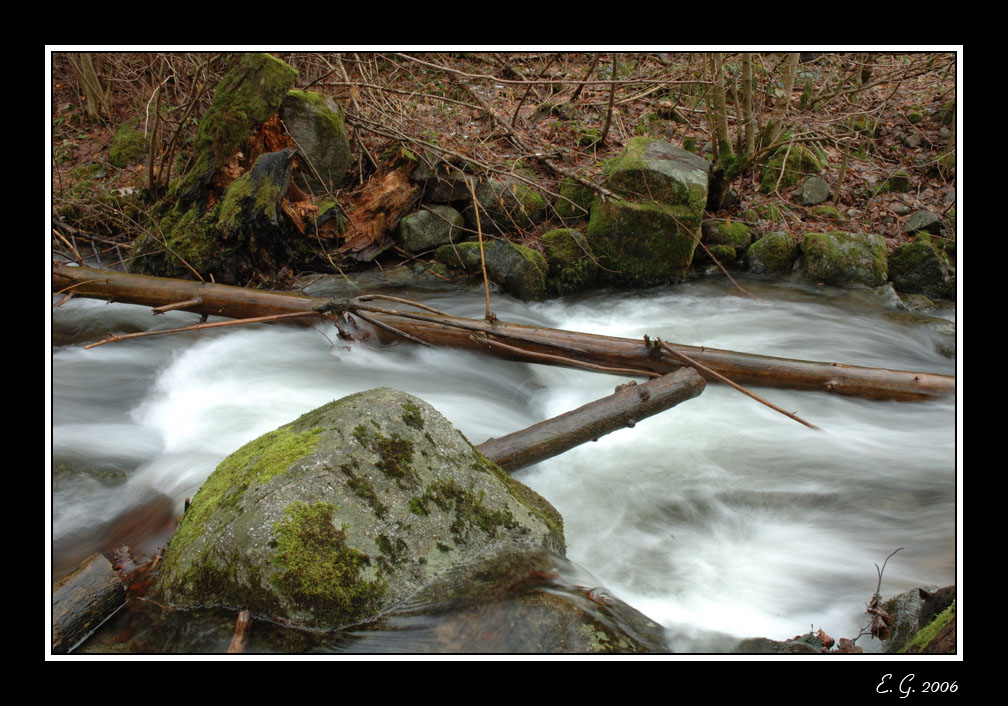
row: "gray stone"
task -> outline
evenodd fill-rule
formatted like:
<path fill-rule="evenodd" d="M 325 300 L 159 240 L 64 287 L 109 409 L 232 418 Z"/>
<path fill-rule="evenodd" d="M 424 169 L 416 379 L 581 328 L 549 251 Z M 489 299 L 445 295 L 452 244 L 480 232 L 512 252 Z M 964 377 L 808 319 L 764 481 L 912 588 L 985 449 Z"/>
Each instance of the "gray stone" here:
<path fill-rule="evenodd" d="M 605 180 L 605 186 L 631 200 L 662 203 L 688 206 L 691 210 L 699 212 L 705 207 L 709 180 L 709 164 L 705 159 L 664 141 L 645 137 L 636 137 L 629 140 L 624 150 L 612 166 Z"/>
<path fill-rule="evenodd" d="M 334 191 L 345 184 L 353 162 L 342 109 L 329 98 L 315 92 L 292 90 L 287 93 L 282 105 L 283 120 L 289 133 L 295 140 L 304 163 L 297 174 L 296 181 L 299 187 L 316 195 Z"/>
<path fill-rule="evenodd" d="M 920 231 L 925 231 L 932 234 L 937 235 L 941 234 L 942 225 L 940 217 L 933 213 L 925 210 L 920 210 L 913 213 L 907 221 L 903 229 L 903 233 L 914 233 Z"/>
<path fill-rule="evenodd" d="M 433 205 L 409 215 L 401 219 L 397 229 L 397 240 L 404 249 L 411 253 L 420 253 L 447 244 L 460 241 L 465 238 L 463 217 L 459 212 L 449 206 L 441 205 Z"/>
<path fill-rule="evenodd" d="M 242 607 L 261 617 L 297 626 L 329 629 L 363 622 L 411 601 L 435 602 L 473 596 L 500 580 L 515 581 L 514 571 L 528 572 L 530 558 L 545 552 L 565 552 L 561 517 L 549 503 L 486 459 L 430 405 L 405 393 L 385 388 L 352 395 L 324 406 L 244 446 L 222 462 L 197 493 L 168 547 L 156 587 L 161 601 L 182 608 L 221 606 Z"/>
<path fill-rule="evenodd" d="M 799 205 L 808 206 L 816 205 L 825 201 L 830 197 L 830 189 L 825 180 L 818 176 L 813 175 L 806 178 L 801 184 L 795 192 L 794 199 Z"/>
<path fill-rule="evenodd" d="M 510 294 L 524 301 L 533 301 L 540 300 L 545 296 L 548 267 L 545 258 L 538 252 L 527 247 L 514 244 L 504 240 L 491 240 L 484 243 L 484 254 L 488 277 L 494 282 L 501 285 Z M 470 272 L 477 272 L 481 270 L 481 256 L 478 242 L 467 242 L 458 244 L 442 246 L 435 251 L 434 258 L 451 268 L 461 268 Z"/>

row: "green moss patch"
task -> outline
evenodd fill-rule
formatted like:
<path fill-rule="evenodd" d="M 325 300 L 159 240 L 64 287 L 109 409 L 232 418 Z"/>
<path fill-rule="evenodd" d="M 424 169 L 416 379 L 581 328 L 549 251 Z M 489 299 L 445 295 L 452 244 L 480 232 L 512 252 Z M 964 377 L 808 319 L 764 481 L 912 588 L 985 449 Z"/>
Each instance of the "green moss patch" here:
<path fill-rule="evenodd" d="M 327 503 L 309 504 L 297 501 L 288 508 L 284 520 L 274 525 L 277 547 L 273 562 L 280 569 L 272 581 L 285 595 L 301 608 L 309 610 L 317 616 L 328 616 L 337 621 L 351 622 L 375 613 L 385 590 L 385 584 L 379 580 L 367 580 L 361 577 L 362 569 L 371 563 L 369 556 L 346 545 L 346 532 L 334 526 L 332 520 L 334 506 Z"/>

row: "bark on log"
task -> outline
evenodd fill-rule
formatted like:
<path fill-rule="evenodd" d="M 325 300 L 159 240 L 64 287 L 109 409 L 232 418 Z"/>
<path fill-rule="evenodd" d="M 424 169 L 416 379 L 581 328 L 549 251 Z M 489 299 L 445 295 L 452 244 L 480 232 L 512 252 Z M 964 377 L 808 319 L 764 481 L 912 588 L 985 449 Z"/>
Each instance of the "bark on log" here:
<path fill-rule="evenodd" d="M 78 569 L 53 587 L 52 602 L 52 652 L 57 653 L 68 653 L 125 603 L 125 589 L 110 562 L 102 554 L 94 554 L 82 563 Z"/>
<path fill-rule="evenodd" d="M 699 395 L 705 387 L 704 379 L 692 368 L 685 368 L 639 385 L 633 383 L 622 385 L 610 396 L 594 401 L 574 410 L 505 436 L 491 439 L 475 447 L 505 470 L 511 472 L 562 453 L 590 440 L 595 440 L 620 428 L 632 427 L 639 421 Z"/>
<path fill-rule="evenodd" d="M 653 342 L 498 322 L 490 322 L 418 312 L 376 313 L 371 309 L 368 316 L 429 343 L 487 352 L 509 358 L 543 363 L 542 355 L 563 356 L 575 362 L 612 368 L 634 368 L 642 371 L 642 376 L 657 377 L 684 366 Z M 955 376 L 854 366 L 837 363 L 804 361 L 668 343 L 673 348 L 741 385 L 823 391 L 872 399 L 914 401 L 955 392 Z M 53 292 L 65 291 L 93 298 L 158 307 L 182 303 L 178 308 L 201 314 L 240 318 L 286 313 L 318 311 L 332 301 L 297 295 L 181 280 L 158 278 L 53 263 Z M 508 349 L 493 345 L 493 341 L 505 343 Z"/>

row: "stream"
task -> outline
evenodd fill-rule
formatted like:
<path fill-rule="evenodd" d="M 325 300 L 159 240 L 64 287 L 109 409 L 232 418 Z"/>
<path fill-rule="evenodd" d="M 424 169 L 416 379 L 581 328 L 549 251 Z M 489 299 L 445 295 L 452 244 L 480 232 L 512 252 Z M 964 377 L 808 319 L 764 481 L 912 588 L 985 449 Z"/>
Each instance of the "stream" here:
<path fill-rule="evenodd" d="M 757 392 L 824 430 L 811 430 L 722 385 L 710 384 L 699 398 L 515 474 L 550 501 L 564 517 L 569 559 L 614 595 L 663 625 L 674 652 L 721 652 L 744 637 L 787 638 L 821 628 L 831 636 L 854 638 L 867 625 L 866 604 L 880 580 L 876 568 L 896 549 L 883 574 L 884 598 L 914 587 L 957 582 L 957 422 L 955 398 L 916 403 L 870 401 L 817 393 L 762 389 Z M 53 310 L 51 369 L 51 563 L 54 582 L 99 548 L 130 510 L 151 525 L 166 527 L 221 460 L 248 441 L 336 398 L 381 385 L 402 389 L 431 403 L 474 443 L 511 432 L 609 394 L 625 377 L 506 361 L 462 351 L 403 345 L 345 347 L 332 329 L 260 325 L 137 339 L 85 350 L 79 341 L 95 341 L 107 333 L 191 325 L 197 316 L 176 312 L 153 318 L 147 308 L 79 299 Z M 777 356 L 956 375 L 954 309 L 923 315 L 896 309 L 887 295 L 864 289 L 829 289 L 801 283 L 740 280 L 757 298 L 746 297 L 721 277 L 643 291 L 605 292 L 526 305 L 498 294 L 491 306 L 501 320 L 631 338 L 649 335 L 675 342 Z M 481 292 L 442 294 L 395 291 L 456 315 L 483 318 Z M 349 651 L 411 651 L 410 644 L 372 637 Z M 176 639 L 165 651 L 200 652 L 208 648 Z M 866 637 L 857 642 L 867 651 L 878 650 L 878 643 Z"/>

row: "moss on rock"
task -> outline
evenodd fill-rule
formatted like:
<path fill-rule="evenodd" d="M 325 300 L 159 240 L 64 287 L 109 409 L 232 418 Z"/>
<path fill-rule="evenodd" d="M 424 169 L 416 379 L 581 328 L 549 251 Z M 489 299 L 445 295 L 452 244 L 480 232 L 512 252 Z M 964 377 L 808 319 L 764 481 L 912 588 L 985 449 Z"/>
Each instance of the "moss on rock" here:
<path fill-rule="evenodd" d="M 795 185 L 806 176 L 819 174 L 824 167 L 812 151 L 801 145 L 796 144 L 779 148 L 762 169 L 759 191 L 768 194 L 779 188 L 785 188 Z"/>
<path fill-rule="evenodd" d="M 863 284 L 869 286 L 878 286 L 887 282 L 888 270 L 888 258 L 885 244 L 880 236 L 873 234 L 846 233 L 837 231 L 829 233 L 810 233 L 805 235 L 802 248 L 804 254 L 803 271 L 805 277 L 813 281 L 829 284 Z"/>
<path fill-rule="evenodd" d="M 264 617 L 310 628 L 333 628 L 372 619 L 422 590 L 429 600 L 443 600 L 468 586 L 471 573 L 492 560 L 498 550 L 519 556 L 544 551 L 563 553 L 562 521 L 551 505 L 481 456 L 443 417 L 421 400 L 393 390 L 379 389 L 351 396 L 321 407 L 243 447 L 223 462 L 200 489 L 171 542 L 158 579 L 158 599 L 180 607 L 219 606 L 247 608 Z"/>
<path fill-rule="evenodd" d="M 791 234 L 783 231 L 774 231 L 757 240 L 746 252 L 749 271 L 755 274 L 768 275 L 784 274 L 790 272 L 798 255 L 797 243 Z"/>
<path fill-rule="evenodd" d="M 646 286 L 683 281 L 688 270 L 700 235 L 700 213 L 688 206 L 610 200 L 594 204 L 586 233 L 587 242 L 605 269 L 600 271 L 605 282 L 635 286 Z"/>
<path fill-rule="evenodd" d="M 582 290 L 591 285 L 598 275 L 598 265 L 584 235 L 574 229 L 556 229 L 543 235 L 541 241 L 546 254 L 548 269 L 547 287 L 551 292 L 562 296 Z"/>

